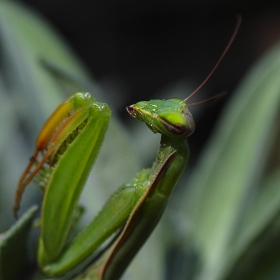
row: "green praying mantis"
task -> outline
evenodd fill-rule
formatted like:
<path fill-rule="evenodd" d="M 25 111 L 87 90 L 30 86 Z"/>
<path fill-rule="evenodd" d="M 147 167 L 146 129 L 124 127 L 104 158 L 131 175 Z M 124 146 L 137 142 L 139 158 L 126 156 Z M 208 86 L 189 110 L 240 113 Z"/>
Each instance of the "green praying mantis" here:
<path fill-rule="evenodd" d="M 19 181 L 15 196 L 14 213 L 16 218 L 20 205 L 21 198 L 27 185 L 34 179 L 39 186 L 44 190 L 41 217 L 41 231 L 39 239 L 37 259 L 40 270 L 49 277 L 57 277 L 66 274 L 87 259 L 107 241 L 110 240 L 106 246 L 99 251 L 98 257 L 88 263 L 96 263 L 96 274 L 94 279 L 118 279 L 151 233 L 162 216 L 170 195 L 186 167 L 189 156 L 189 147 L 186 139 L 194 132 L 195 122 L 190 112 L 189 107 L 220 96 L 220 94 L 200 102 L 190 104 L 186 103 L 207 81 L 216 69 L 231 45 L 238 31 L 241 22 L 239 18 L 234 32 L 229 42 L 214 68 L 200 86 L 184 100 L 179 99 L 153 100 L 139 102 L 126 108 L 129 114 L 134 118 L 143 122 L 155 133 L 161 133 L 160 147 L 155 160 L 151 168 L 142 170 L 129 182 L 121 186 L 109 199 L 98 214 L 86 228 L 72 240 L 68 241 L 69 233 L 71 229 L 79 198 L 102 144 L 110 120 L 111 112 L 107 104 L 96 101 L 89 93 L 77 93 L 66 100 L 56 109 L 46 122 L 37 139 L 35 151 Z"/>

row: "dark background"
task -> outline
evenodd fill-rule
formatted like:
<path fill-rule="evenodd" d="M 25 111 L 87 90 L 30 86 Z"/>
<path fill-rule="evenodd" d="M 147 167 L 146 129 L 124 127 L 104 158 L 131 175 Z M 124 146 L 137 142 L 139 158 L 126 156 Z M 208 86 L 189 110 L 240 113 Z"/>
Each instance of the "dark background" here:
<path fill-rule="evenodd" d="M 200 105 L 205 107 L 204 113 L 196 120 L 197 126 L 204 128 L 196 131 L 191 140 L 201 147 L 208 137 L 222 107 L 227 103 L 242 77 L 258 58 L 274 44 L 280 38 L 280 1 L 208 1 L 204 0 L 196 1 L 129 1 L 125 0 L 117 1 L 92 1 L 88 0 L 72 1 L 54 1 L 22 0 L 21 2 L 28 5 L 46 18 L 59 32 L 85 64 L 95 78 L 102 84 L 114 84 L 122 94 L 118 96 L 118 91 L 111 93 L 116 100 L 120 99 L 120 108 L 137 101 L 155 98 L 156 94 L 167 87 L 181 81 L 192 81 L 193 90 L 201 83 L 211 70 L 221 54 L 229 39 L 236 23 L 236 14 L 241 14 L 243 19 L 242 26 L 234 43 L 220 66 L 204 88 L 209 97 L 226 90 L 227 95 L 212 106 Z M 120 111 L 121 118 L 127 115 L 124 109 Z M 186 97 L 191 92 L 186 92 Z M 165 96 L 169 98 L 174 96 Z"/>

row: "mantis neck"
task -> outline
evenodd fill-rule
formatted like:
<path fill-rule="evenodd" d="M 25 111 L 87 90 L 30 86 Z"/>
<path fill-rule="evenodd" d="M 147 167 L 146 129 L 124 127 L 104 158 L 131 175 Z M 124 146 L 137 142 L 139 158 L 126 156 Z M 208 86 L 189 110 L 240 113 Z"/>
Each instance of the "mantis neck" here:
<path fill-rule="evenodd" d="M 175 157 L 171 164 L 170 168 L 174 168 L 179 171 L 180 175 L 183 171 L 188 161 L 189 153 L 189 149 L 188 144 L 186 138 L 182 138 L 176 137 L 178 138 L 172 138 L 162 134 L 161 138 L 160 147 L 157 153 L 156 159 L 151 168 L 150 173 L 151 178 L 154 178 L 159 172 L 164 163 L 167 159 L 173 152 L 176 153 Z"/>

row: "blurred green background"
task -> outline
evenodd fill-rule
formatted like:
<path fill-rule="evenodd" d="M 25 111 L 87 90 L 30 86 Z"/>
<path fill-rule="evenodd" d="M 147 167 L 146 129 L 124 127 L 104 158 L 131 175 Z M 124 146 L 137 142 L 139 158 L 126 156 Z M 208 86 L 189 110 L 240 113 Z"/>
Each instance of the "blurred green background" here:
<path fill-rule="evenodd" d="M 81 201 L 88 209 L 84 219 L 85 225 L 116 187 L 132 177 L 142 168 L 151 164 L 158 146 L 159 137 L 147 130 L 145 126 L 129 118 L 124 109 L 128 105 L 137 101 L 155 98 L 186 97 L 204 80 L 218 59 L 230 37 L 236 22 L 236 14 L 242 14 L 243 22 L 237 38 L 221 65 L 206 85 L 190 102 L 195 102 L 221 92 L 228 93 L 224 98 L 191 108 L 196 122 L 196 131 L 189 139 L 191 158 L 186 171 L 171 199 L 162 221 L 123 279 L 248 279 L 280 279 L 280 230 L 279 221 L 280 201 L 279 144 L 280 48 L 278 42 L 280 35 L 280 5 L 271 1 L 175 1 L 171 2 L 153 1 L 82 1 L 77 2 L 55 1 L 0 1 L 0 154 L 0 232 L 5 232 L 15 223 L 11 212 L 16 184 L 33 150 L 36 137 L 44 121 L 52 111 L 64 98 L 77 91 L 89 91 L 101 101 L 107 102 L 112 109 L 114 116 L 105 143 Z M 31 206 L 40 202 L 40 191 L 31 185 L 24 196 L 21 213 Z M 3 257 L 7 252 L 2 249 L 0 257 L 0 268 L 7 273 L 15 267 Z M 29 256 L 23 260 L 33 263 L 35 249 L 29 245 Z M 7 239 L 8 234 L 0 236 L 0 249 Z M 16 245 L 7 246 L 14 256 Z M 20 279 L 16 274 L 2 279 Z"/>

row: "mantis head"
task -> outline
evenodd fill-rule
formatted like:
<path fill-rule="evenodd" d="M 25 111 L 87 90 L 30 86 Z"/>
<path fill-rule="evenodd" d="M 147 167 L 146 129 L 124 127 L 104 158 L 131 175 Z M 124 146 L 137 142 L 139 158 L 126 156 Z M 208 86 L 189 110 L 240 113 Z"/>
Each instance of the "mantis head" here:
<path fill-rule="evenodd" d="M 195 128 L 195 123 L 186 103 L 184 100 L 178 99 L 173 98 L 173 99 L 162 100 L 158 100 L 142 101 L 135 104 L 131 105 L 126 108 L 129 114 L 133 117 L 143 122 L 155 133 L 160 133 L 169 137 L 182 137 L 186 138 L 194 132 Z"/>

